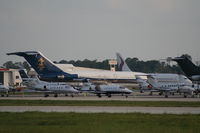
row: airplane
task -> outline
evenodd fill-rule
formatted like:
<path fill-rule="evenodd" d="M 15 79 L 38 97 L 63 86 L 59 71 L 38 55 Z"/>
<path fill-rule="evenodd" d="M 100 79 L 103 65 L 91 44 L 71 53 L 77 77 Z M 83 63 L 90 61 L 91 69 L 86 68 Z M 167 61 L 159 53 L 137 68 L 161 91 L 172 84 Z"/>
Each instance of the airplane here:
<path fill-rule="evenodd" d="M 71 86 L 66 84 L 67 83 L 54 82 L 50 83 L 50 82 L 41 81 L 37 78 L 29 78 L 27 74 L 26 74 L 24 70 L 20 70 L 19 72 L 21 77 L 23 81 L 23 83 L 22 84 L 28 87 L 28 88 L 37 92 L 43 92 L 46 94 L 43 96 L 48 97 L 50 93 L 51 94 L 53 93 L 55 98 L 56 96 L 57 98 L 58 94 L 63 94 L 68 95 L 70 93 L 73 98 L 73 94 L 78 93 L 79 93 L 79 91 L 75 89 Z"/>
<path fill-rule="evenodd" d="M 107 70 L 95 69 L 83 67 L 76 67 L 71 64 L 56 64 L 51 61 L 47 58 L 40 52 L 36 51 L 28 51 L 24 52 L 21 52 L 7 53 L 7 55 L 16 55 L 24 57 L 27 61 L 34 69 L 38 74 L 39 75 L 39 79 L 44 81 L 59 82 L 87 82 L 89 81 L 94 83 L 96 81 L 104 81 L 112 83 L 136 83 L 136 79 L 135 75 L 142 75 L 142 73 L 132 72 L 133 73 L 127 72 L 115 72 Z"/>
<path fill-rule="evenodd" d="M 187 77 L 193 81 L 199 81 L 200 83 L 200 67 L 195 65 L 196 64 L 192 63 L 192 61 L 186 57 L 177 57 L 171 60 L 176 61 L 186 75 Z"/>
<path fill-rule="evenodd" d="M 192 87 L 192 83 L 188 78 L 183 75 L 174 74 L 164 73 L 143 73 L 147 75 L 147 80 L 145 79 L 141 79 L 140 77 L 136 76 L 137 81 L 139 85 L 140 91 L 142 92 L 146 91 L 150 91 L 150 95 L 152 95 L 153 92 L 161 92 L 159 93 L 160 95 L 164 92 L 168 93 L 170 92 L 174 92 L 174 88 L 170 86 L 176 86 L 175 89 L 177 89 L 177 87 L 179 87 L 179 92 L 188 93 L 189 90 L 189 93 L 194 91 L 194 87 Z M 125 61 L 119 53 L 116 54 L 117 58 L 118 66 L 121 71 L 131 71 L 129 67 L 128 66 Z M 149 83 L 149 81 L 153 81 L 152 78 L 158 82 L 159 82 L 159 87 L 151 83 Z M 178 84 L 178 86 L 176 85 L 174 83 Z M 156 81 L 152 82 L 155 83 L 155 82 Z M 182 85 L 182 86 L 180 85 L 181 83 Z M 154 87 L 152 86 L 154 85 Z M 152 79 L 149 79 L 150 78 Z"/>
<path fill-rule="evenodd" d="M 4 97 L 4 92 L 8 98 L 9 87 L 6 86 L 1 83 L 0 84 L 0 88 L 1 96 Z"/>
<path fill-rule="evenodd" d="M 110 98 L 112 94 L 120 94 L 124 95 L 124 93 L 127 99 L 129 93 L 130 95 L 133 91 L 127 88 L 123 87 L 119 85 L 113 84 L 106 84 L 94 85 L 90 83 L 91 84 L 88 84 L 82 87 L 80 91 L 85 92 L 90 92 L 96 94 L 99 98 L 103 96 L 101 95 L 104 94 Z"/>
<path fill-rule="evenodd" d="M 166 98 L 167 98 L 170 93 L 184 93 L 184 96 L 186 99 L 187 95 L 192 95 L 190 96 L 194 97 L 193 92 L 194 94 L 195 90 L 192 85 L 192 83 L 188 78 L 183 75 L 178 75 L 178 78 L 174 79 L 168 79 L 172 81 L 167 82 L 166 80 L 163 80 L 164 78 L 163 76 L 162 80 L 162 81 L 157 78 L 153 77 L 155 76 L 149 75 L 148 78 L 147 82 L 151 85 L 153 89 L 157 90 L 161 93 L 164 93 Z M 165 75 L 161 75 L 164 76 L 166 76 L 166 79 L 169 78 Z"/>

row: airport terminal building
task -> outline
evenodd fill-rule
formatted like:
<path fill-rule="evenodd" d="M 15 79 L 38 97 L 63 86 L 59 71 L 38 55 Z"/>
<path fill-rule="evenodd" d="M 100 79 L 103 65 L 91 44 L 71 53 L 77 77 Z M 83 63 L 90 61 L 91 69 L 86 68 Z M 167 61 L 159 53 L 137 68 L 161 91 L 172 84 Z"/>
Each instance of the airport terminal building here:
<path fill-rule="evenodd" d="M 16 87 L 21 85 L 22 81 L 21 77 L 17 69 L 12 69 L 0 68 L 0 83 L 5 86 L 7 86 Z"/>

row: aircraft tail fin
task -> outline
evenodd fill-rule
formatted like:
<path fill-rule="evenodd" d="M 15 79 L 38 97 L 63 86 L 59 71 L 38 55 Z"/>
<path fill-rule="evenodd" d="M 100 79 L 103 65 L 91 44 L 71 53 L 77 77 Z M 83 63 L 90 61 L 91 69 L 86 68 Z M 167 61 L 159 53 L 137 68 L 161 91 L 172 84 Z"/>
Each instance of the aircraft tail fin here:
<path fill-rule="evenodd" d="M 20 70 L 19 71 L 20 75 L 22 79 L 24 79 L 29 78 L 29 77 L 25 71 L 26 70 L 22 69 Z"/>
<path fill-rule="evenodd" d="M 147 82 L 147 80 L 143 79 L 139 76 L 136 76 L 136 80 L 139 85 L 140 88 L 143 89 L 147 89 L 149 85 Z"/>
<path fill-rule="evenodd" d="M 157 79 L 150 75 L 146 76 L 148 77 L 147 82 L 148 83 L 154 88 L 156 88 L 158 86 L 158 82 Z"/>
<path fill-rule="evenodd" d="M 121 53 L 116 53 L 117 61 L 118 67 L 120 71 L 131 71 L 129 67 L 128 66 L 125 61 L 120 54 Z"/>
<path fill-rule="evenodd" d="M 16 55 L 24 57 L 27 61 L 34 69 L 38 74 L 42 74 L 51 73 L 59 72 L 63 71 L 59 68 L 52 62 L 48 59 L 41 53 L 37 51 L 28 51 L 24 52 L 21 52 L 7 53 L 7 55 Z"/>
<path fill-rule="evenodd" d="M 186 57 L 177 57 L 172 60 L 175 61 L 176 61 L 186 75 L 186 76 L 190 77 L 194 75 L 200 75 L 200 67 L 199 67 L 192 63 L 192 61 Z"/>
<path fill-rule="evenodd" d="M 55 64 L 47 58 L 40 52 L 36 51 L 27 51 L 25 52 L 21 52 L 7 53 L 7 55 L 17 55 L 25 58 L 27 61 L 33 68 L 38 74 L 40 79 L 42 80 L 49 81 L 65 81 L 72 80 L 79 77 L 78 76 L 77 74 L 72 74 L 65 72 Z"/>

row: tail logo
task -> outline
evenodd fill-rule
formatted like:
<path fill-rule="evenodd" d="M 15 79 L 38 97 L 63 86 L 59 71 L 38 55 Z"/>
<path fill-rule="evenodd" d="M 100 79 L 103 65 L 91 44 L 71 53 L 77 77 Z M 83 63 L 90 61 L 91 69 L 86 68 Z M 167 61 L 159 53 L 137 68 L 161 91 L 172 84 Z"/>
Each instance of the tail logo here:
<path fill-rule="evenodd" d="M 42 57 L 38 59 L 38 67 L 39 71 L 41 71 L 45 68 L 44 63 L 45 61 Z"/>

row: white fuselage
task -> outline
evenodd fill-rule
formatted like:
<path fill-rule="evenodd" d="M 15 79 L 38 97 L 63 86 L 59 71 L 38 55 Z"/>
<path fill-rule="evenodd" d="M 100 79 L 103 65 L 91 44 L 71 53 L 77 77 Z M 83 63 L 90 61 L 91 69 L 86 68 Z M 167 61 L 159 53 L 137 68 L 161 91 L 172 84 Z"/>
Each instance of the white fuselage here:
<path fill-rule="evenodd" d="M 37 80 L 39 79 L 33 79 L 31 80 L 25 81 L 24 84 L 28 87 L 32 89 L 34 89 L 40 91 L 44 91 L 56 93 L 78 93 L 78 91 L 71 86 L 66 84 L 67 83 L 61 83 L 53 82 L 53 83 Z"/>
<path fill-rule="evenodd" d="M 129 88 L 122 87 L 118 85 L 112 84 L 106 84 L 108 85 L 104 84 L 100 85 L 95 85 L 90 84 L 83 86 L 84 87 L 80 90 L 82 91 L 91 92 L 100 94 L 104 94 L 108 93 L 113 94 L 128 94 L 132 93 L 132 90 L 128 89 Z"/>
<path fill-rule="evenodd" d="M 134 72 L 130 72 L 116 71 L 104 70 L 100 69 L 96 69 L 80 67 L 76 67 L 70 64 L 56 64 L 57 66 L 65 72 L 72 74 L 77 74 L 78 76 L 78 78 L 83 78 L 101 80 L 121 80 L 121 82 L 134 82 L 136 79 L 136 75 L 143 75 L 145 76 L 141 76 L 142 79 L 147 79 L 145 75 L 144 73 Z"/>
<path fill-rule="evenodd" d="M 192 87 L 192 83 L 188 78 L 183 75 L 173 74 L 159 74 L 157 75 L 153 75 L 149 76 L 147 82 L 152 85 L 153 89 L 156 89 L 160 91 L 178 91 L 189 90 L 194 91 L 194 88 Z"/>

